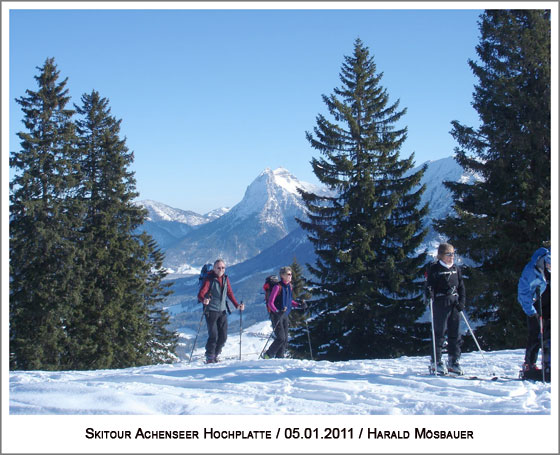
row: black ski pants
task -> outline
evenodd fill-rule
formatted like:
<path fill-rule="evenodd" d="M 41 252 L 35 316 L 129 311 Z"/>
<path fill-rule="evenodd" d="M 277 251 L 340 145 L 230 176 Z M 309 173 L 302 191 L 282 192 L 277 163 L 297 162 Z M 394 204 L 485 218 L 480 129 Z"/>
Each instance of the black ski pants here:
<path fill-rule="evenodd" d="M 206 319 L 208 334 L 208 339 L 205 347 L 206 351 L 206 357 L 214 357 L 220 354 L 223 347 L 227 339 L 228 321 L 226 311 L 207 311 L 205 315 Z"/>
<path fill-rule="evenodd" d="M 526 349 L 525 354 L 525 362 L 531 365 L 536 364 L 540 348 L 541 348 L 540 323 L 538 312 L 537 314 L 531 317 L 527 316 L 527 322 L 528 332 Z M 545 366 L 550 364 L 550 319 L 545 319 L 543 322 L 543 329 L 544 335 L 543 339 L 544 353 L 543 352 Z"/>
<path fill-rule="evenodd" d="M 289 316 L 285 311 L 280 313 L 271 313 L 271 318 L 274 329 L 275 339 L 267 351 L 268 356 L 272 358 L 283 358 L 287 347 L 289 328 Z"/>
<path fill-rule="evenodd" d="M 461 355 L 461 338 L 459 333 L 460 317 L 458 309 L 454 303 L 450 302 L 449 298 L 445 297 L 440 299 L 435 299 L 433 306 L 433 319 L 435 336 L 436 352 L 436 361 L 441 362 L 442 352 L 445 336 L 447 334 L 448 347 L 447 348 L 449 362 L 458 361 Z"/>

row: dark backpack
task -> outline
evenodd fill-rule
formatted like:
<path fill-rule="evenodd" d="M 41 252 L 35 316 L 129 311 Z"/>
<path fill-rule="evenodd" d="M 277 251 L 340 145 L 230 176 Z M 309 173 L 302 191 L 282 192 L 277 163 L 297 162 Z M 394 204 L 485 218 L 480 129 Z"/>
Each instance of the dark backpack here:
<path fill-rule="evenodd" d="M 276 275 L 271 275 L 266 278 L 263 287 L 264 292 L 265 290 L 265 304 L 267 303 L 271 292 L 273 287 L 277 284 L 278 284 L 280 280 L 279 279 Z"/>
<path fill-rule="evenodd" d="M 208 263 L 203 266 L 199 275 L 199 283 L 198 290 L 200 291 L 206 279 L 213 271 L 213 264 L 209 263 Z M 228 292 L 226 291 L 227 287 L 227 275 L 224 275 L 224 285 L 223 292 Z M 231 314 L 231 311 L 227 302 L 226 300 L 226 308 L 229 314 Z"/>
<path fill-rule="evenodd" d="M 213 264 L 209 263 L 206 263 L 202 268 L 199 277 L 198 284 L 198 288 L 199 292 L 202 287 L 204 282 L 208 276 L 213 270 Z"/>

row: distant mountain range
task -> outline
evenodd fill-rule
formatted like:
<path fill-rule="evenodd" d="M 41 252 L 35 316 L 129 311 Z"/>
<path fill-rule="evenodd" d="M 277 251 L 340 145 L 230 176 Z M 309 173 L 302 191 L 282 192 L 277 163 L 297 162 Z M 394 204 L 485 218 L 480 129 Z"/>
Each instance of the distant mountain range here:
<path fill-rule="evenodd" d="M 151 219 L 142 227 L 156 239 L 161 238 L 166 241 L 160 243 L 166 254 L 165 266 L 174 274 L 200 267 L 207 262 L 212 262 L 219 257 L 224 259 L 228 265 L 238 264 L 255 256 L 297 228 L 296 217 L 304 217 L 304 206 L 296 188 L 317 192 L 325 191 L 313 185 L 300 181 L 285 169 L 280 168 L 275 170 L 266 169 L 248 186 L 243 199 L 230 210 L 221 209 L 222 215 L 209 219 L 210 215 L 199 215 L 193 212 L 179 210 L 151 201 L 140 201 L 148 209 Z"/>
<path fill-rule="evenodd" d="M 174 293 L 167 302 L 178 326 L 190 326 L 194 319 L 187 314 L 200 308 L 196 301 L 198 274 L 202 265 L 219 257 L 225 259 L 228 266 L 227 271 L 237 298 L 248 304 L 244 317 L 247 323 L 259 321 L 268 318 L 260 295 L 264 278 L 270 274 L 276 274 L 281 266 L 291 264 L 295 257 L 301 265 L 314 262 L 314 250 L 305 233 L 296 223 L 295 218 L 305 217 L 304 205 L 297 191 L 298 187 L 323 195 L 327 190 L 299 180 L 286 169 L 280 168 L 275 170 L 265 169 L 248 187 L 242 200 L 231 209 L 219 209 L 203 215 L 190 211 L 172 208 L 162 203 L 153 201 L 139 201 L 148 211 L 149 217 L 142 228 L 154 237 L 165 253 L 164 265 L 170 272 L 168 277 L 174 280 Z M 430 231 L 420 250 L 433 251 L 443 239 L 431 228 L 432 220 L 446 217 L 452 210 L 452 198 L 442 181 L 458 181 L 471 182 L 477 179 L 476 175 L 466 174 L 453 157 L 423 163 L 428 167 L 420 184 L 426 184 L 426 190 L 422 197 L 422 204 L 429 203 L 430 211 L 424 222 Z M 417 171 L 422 165 L 410 170 L 411 174 Z"/>
<path fill-rule="evenodd" d="M 218 218 L 229 211 L 229 208 L 224 208 L 216 209 L 204 215 L 201 215 L 192 211 L 184 210 L 173 208 L 160 202 L 149 200 L 138 201 L 137 204 L 143 206 L 148 212 L 148 217 L 142 227 L 142 229 L 147 231 L 158 243 L 162 249 L 167 249 L 190 232 L 200 226 L 208 223 Z"/>

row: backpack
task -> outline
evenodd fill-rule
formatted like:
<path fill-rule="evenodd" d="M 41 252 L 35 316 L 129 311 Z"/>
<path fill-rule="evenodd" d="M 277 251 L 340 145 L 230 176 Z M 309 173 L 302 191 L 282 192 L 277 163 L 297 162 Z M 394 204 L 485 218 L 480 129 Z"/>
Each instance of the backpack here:
<path fill-rule="evenodd" d="M 198 290 L 200 291 L 206 279 L 210 274 L 213 270 L 213 264 L 209 263 L 208 263 L 203 266 L 199 275 L 198 284 Z M 224 275 L 224 281 L 225 279 L 224 288 L 224 292 L 227 292 L 225 291 L 227 284 L 227 275 Z M 229 314 L 231 314 L 231 311 L 227 302 L 226 300 L 226 308 Z"/>
<path fill-rule="evenodd" d="M 276 275 L 271 275 L 266 278 L 263 287 L 264 292 L 265 290 L 265 305 L 267 304 L 270 294 L 274 285 L 278 284 L 280 280 L 279 279 Z"/>
<path fill-rule="evenodd" d="M 206 263 L 202 268 L 199 276 L 198 283 L 198 288 L 199 292 L 202 287 L 205 280 L 208 276 L 213 270 L 213 264 L 209 263 Z"/>

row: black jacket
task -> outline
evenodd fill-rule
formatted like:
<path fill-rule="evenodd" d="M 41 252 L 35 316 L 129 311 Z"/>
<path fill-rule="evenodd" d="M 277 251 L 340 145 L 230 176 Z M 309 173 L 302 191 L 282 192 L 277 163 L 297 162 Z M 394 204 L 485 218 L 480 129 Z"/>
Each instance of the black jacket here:
<path fill-rule="evenodd" d="M 455 264 L 449 268 L 445 267 L 438 262 L 428 265 L 427 276 L 427 286 L 429 291 L 435 302 L 443 302 L 447 304 L 456 304 L 462 310 L 464 307 L 466 298 L 465 293 L 465 288 L 460 267 Z"/>

